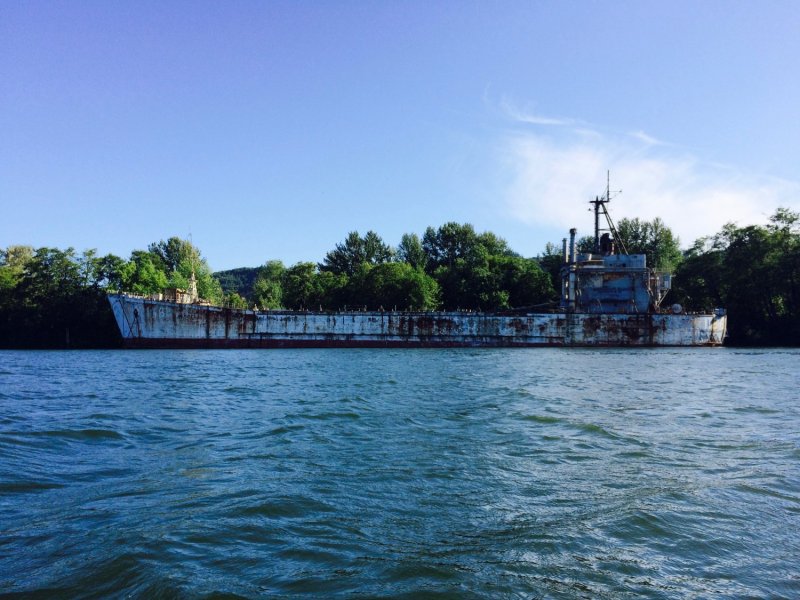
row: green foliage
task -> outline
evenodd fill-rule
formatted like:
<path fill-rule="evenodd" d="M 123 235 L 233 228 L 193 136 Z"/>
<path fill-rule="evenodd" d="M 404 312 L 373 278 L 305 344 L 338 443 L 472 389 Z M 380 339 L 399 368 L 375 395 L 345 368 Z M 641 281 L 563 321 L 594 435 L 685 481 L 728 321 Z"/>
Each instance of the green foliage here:
<path fill-rule="evenodd" d="M 554 290 L 552 300 L 555 300 L 555 290 L 560 289 L 561 285 L 561 279 L 560 270 L 564 264 L 563 247 L 559 247 L 549 241 L 545 246 L 543 253 L 538 257 L 537 261 L 540 267 L 550 278 L 551 286 Z"/>
<path fill-rule="evenodd" d="M 33 257 L 34 249 L 29 246 L 14 245 L 4 249 L 0 249 L 0 272 L 4 272 L 9 279 L 18 280 L 21 276 L 25 267 Z"/>
<path fill-rule="evenodd" d="M 264 309 L 276 309 L 282 307 L 283 293 L 282 279 L 286 270 L 281 261 L 274 260 L 266 263 L 259 271 L 259 273 L 253 285 L 253 298 L 257 306 Z"/>
<path fill-rule="evenodd" d="M 21 271 L 32 258 L 34 251 L 33 247 L 21 245 L 13 245 L 4 249 L 0 249 L 0 266 L 13 268 Z"/>
<path fill-rule="evenodd" d="M 243 267 L 224 271 L 218 271 L 213 273 L 214 278 L 219 282 L 224 293 L 229 294 L 235 292 L 241 296 L 250 299 L 255 298 L 253 293 L 256 280 L 261 272 L 261 267 Z"/>
<path fill-rule="evenodd" d="M 414 311 L 429 310 L 435 310 L 439 304 L 439 287 L 435 280 L 429 276 L 420 269 L 416 269 L 407 263 L 384 263 L 369 269 L 364 278 L 360 296 L 369 309 L 376 310 L 410 310 Z"/>
<path fill-rule="evenodd" d="M 778 209 L 767 226 L 737 227 L 729 223 L 715 237 L 698 240 L 686 254 L 676 273 L 673 299 L 691 310 L 708 310 L 717 306 L 725 306 L 729 315 L 729 334 L 733 344 L 800 344 L 800 215 L 787 209 Z"/>
<path fill-rule="evenodd" d="M 334 310 L 347 304 L 349 295 L 348 286 L 349 281 L 347 276 L 343 274 L 338 274 L 327 271 L 319 271 L 316 275 L 316 287 L 318 295 L 318 304 L 324 309 Z"/>
<path fill-rule="evenodd" d="M 195 259 L 199 262 L 200 260 L 199 252 L 189 242 L 176 237 L 171 237 L 166 242 L 162 240 L 156 243 L 152 243 L 148 245 L 148 252 L 159 265 L 164 272 L 169 274 L 180 269 L 182 265 Z"/>
<path fill-rule="evenodd" d="M 284 306 L 295 309 L 308 309 L 318 305 L 319 298 L 317 293 L 318 289 L 316 285 L 317 265 L 310 262 L 302 262 L 294 265 L 286 270 L 282 278 Z"/>
<path fill-rule="evenodd" d="M 26 266 L 33 257 L 34 248 L 27 246 L 12 246 L 0 251 L 0 308 L 10 303 L 14 290 L 21 280 Z"/>
<path fill-rule="evenodd" d="M 113 254 L 109 254 L 94 260 L 94 286 L 107 289 L 113 291 L 119 291 L 122 287 L 123 277 L 126 266 L 125 260 Z"/>
<path fill-rule="evenodd" d="M 428 258 L 419 236 L 415 234 L 404 234 L 402 237 L 396 253 L 397 260 L 409 264 L 412 268 L 419 269 L 425 269 Z"/>
<path fill-rule="evenodd" d="M 534 260 L 523 259 L 510 250 L 506 241 L 490 232 L 477 234 L 470 224 L 448 223 L 438 229 L 429 228 L 422 240 L 415 234 L 404 235 L 397 249 L 396 262 L 390 260 L 396 255 L 373 231 L 362 237 L 353 231 L 316 267 L 311 263 L 299 263 L 285 270 L 280 263 L 267 264 L 254 284 L 254 296 L 261 307 L 269 308 L 306 309 L 329 309 L 350 308 L 416 310 L 454 309 L 458 308 L 495 310 L 546 302 L 554 295 L 549 279 Z"/>
<path fill-rule="evenodd" d="M 123 269 L 122 276 L 122 290 L 143 295 L 162 293 L 168 286 L 168 278 L 163 268 L 163 263 L 159 262 L 158 258 L 149 252 L 138 250 L 134 250 L 131 255 L 130 259 Z"/>
<path fill-rule="evenodd" d="M 261 309 L 328 310 L 335 310 L 348 303 L 347 288 L 352 278 L 342 274 L 337 274 L 330 271 L 322 271 L 314 263 L 302 262 L 286 268 L 281 261 L 269 261 L 262 267 L 253 287 L 253 297 L 256 305 Z"/>
<path fill-rule="evenodd" d="M 477 235 L 477 244 L 481 246 L 489 255 L 496 256 L 511 256 L 518 257 L 519 255 L 511 250 L 506 240 L 498 236 L 491 232 L 484 232 Z"/>
<path fill-rule="evenodd" d="M 165 241 L 150 244 L 147 251 L 137 250 L 133 251 L 129 262 L 121 269 L 120 290 L 145 295 L 162 293 L 167 288 L 189 289 L 192 275 L 194 273 L 199 297 L 216 304 L 222 304 L 224 295 L 220 283 L 213 275 L 205 259 L 203 259 L 199 250 L 188 241 L 176 237 L 172 237 Z"/>
<path fill-rule="evenodd" d="M 345 291 L 350 279 L 346 275 L 333 273 L 329 271 L 320 271 L 316 264 L 309 262 L 300 262 L 286 269 L 281 276 L 280 283 L 282 290 L 282 307 L 295 310 L 337 309 L 345 298 Z"/>
<path fill-rule="evenodd" d="M 213 304 L 220 304 L 224 296 L 220 284 L 213 276 L 209 269 L 206 272 L 202 273 L 197 282 L 198 288 L 198 293 L 201 298 L 205 298 Z"/>
<path fill-rule="evenodd" d="M 60 302 L 74 294 L 80 288 L 83 281 L 81 275 L 81 267 L 72 247 L 64 251 L 53 248 L 44 247 L 36 250 L 31 259 L 26 265 L 18 287 L 27 305 L 37 305 L 51 301 Z"/>
<path fill-rule="evenodd" d="M 709 247 L 709 238 L 701 238 L 685 253 L 683 259 L 676 272 L 670 297 L 672 301 L 681 304 L 694 311 L 708 312 L 724 305 L 723 296 L 724 279 L 722 266 L 725 253 L 720 248 Z"/>
<path fill-rule="evenodd" d="M 248 308 L 248 304 L 247 299 L 241 296 L 236 292 L 234 292 L 225 295 L 224 300 L 224 305 L 227 307 L 237 309 L 244 309 Z"/>
<path fill-rule="evenodd" d="M 114 255 L 98 256 L 96 250 L 87 250 L 79 255 L 71 248 L 64 250 L 44 247 L 35 250 L 22 246 L 11 246 L 0 252 L 0 345 L 16 347 L 90 347 L 119 345 L 120 338 L 106 298 L 107 291 L 125 291 L 145 295 L 161 293 L 170 285 L 187 289 L 193 270 L 196 276 L 199 295 L 215 304 L 224 302 L 220 283 L 211 276 L 210 270 L 197 249 L 188 242 L 175 237 L 166 241 L 150 245 L 147 251 L 135 250 L 128 261 Z M 232 297 L 231 302 L 241 304 L 240 299 Z"/>
<path fill-rule="evenodd" d="M 595 241 L 594 236 L 581 236 L 576 242 L 576 252 L 580 254 L 581 253 L 593 253 L 594 251 Z"/>
<path fill-rule="evenodd" d="M 11 247 L 2 252 L 0 265 L 0 345 L 7 347 L 87 347 L 110 346 L 119 343 L 119 335 L 103 289 L 99 287 L 103 281 L 97 266 L 103 260 L 97 258 L 95 251 L 86 251 L 79 257 L 71 247 L 66 250 L 45 247 L 34 250 Z"/>
<path fill-rule="evenodd" d="M 320 267 L 321 270 L 352 277 L 363 263 L 374 265 L 389 262 L 393 257 L 394 253 L 391 247 L 385 244 L 375 232 L 370 231 L 363 237 L 355 231 L 349 233 L 344 242 L 336 245 L 335 249 L 327 253 Z"/>
<path fill-rule="evenodd" d="M 549 303 L 556 295 L 549 275 L 541 269 L 537 261 L 520 257 L 508 256 L 495 256 L 490 263 L 492 269 L 501 274 L 500 287 L 508 293 L 507 307 L 530 307 Z"/>
<path fill-rule="evenodd" d="M 476 233 L 472 225 L 449 222 L 435 230 L 429 226 L 423 237 L 422 245 L 427 257 L 427 269 L 440 286 L 443 307 L 447 310 L 463 309 L 480 310 L 502 310 L 544 303 L 552 300 L 555 294 L 549 277 L 541 269 L 535 260 L 522 258 L 512 251 L 505 240 L 490 232 Z"/>
<path fill-rule="evenodd" d="M 445 266 L 451 269 L 455 268 L 457 260 L 469 261 L 478 246 L 478 236 L 471 224 L 460 224 L 453 222 L 448 222 L 435 230 L 431 227 L 426 228 L 422 242 L 423 248 L 428 257 L 427 266 L 429 272 L 434 272 L 440 267 Z"/>
<path fill-rule="evenodd" d="M 622 241 L 629 254 L 645 254 L 648 267 L 671 272 L 676 268 L 682 258 L 678 239 L 659 217 L 651 221 L 643 221 L 637 218 L 631 219 L 622 218 L 618 224 L 617 230 Z"/>
<path fill-rule="evenodd" d="M 535 260 L 503 255 L 491 255 L 483 253 L 470 263 L 463 259 L 457 259 L 452 268 L 441 265 L 434 274 L 442 289 L 443 302 L 446 309 L 468 309 L 490 311 L 527 307 L 549 303 L 555 294 L 549 275 L 543 271 Z"/>

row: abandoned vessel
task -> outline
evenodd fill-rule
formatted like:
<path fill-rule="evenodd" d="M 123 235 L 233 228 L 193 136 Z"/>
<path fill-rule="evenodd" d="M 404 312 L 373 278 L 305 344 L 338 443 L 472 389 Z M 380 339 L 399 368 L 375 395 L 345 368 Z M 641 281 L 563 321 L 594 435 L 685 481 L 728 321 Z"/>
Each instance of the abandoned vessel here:
<path fill-rule="evenodd" d="M 212 306 L 199 301 L 194 283 L 188 293 L 178 293 L 167 299 L 113 293 L 108 297 L 126 348 L 279 348 L 302 347 L 489 347 L 580 346 L 715 346 L 724 342 L 727 316 L 722 308 L 708 314 L 688 314 L 677 304 L 663 310 L 661 305 L 671 286 L 671 275 L 648 268 L 645 254 L 627 254 L 605 207 L 610 198 L 608 193 L 594 200 L 595 223 L 594 252 L 578 254 L 576 250 L 576 229 L 570 230 L 570 238 L 563 241 L 560 304 L 550 312 L 506 312 L 502 313 L 373 311 L 323 312 L 270 310 L 259 311 Z M 607 229 L 600 229 L 600 216 L 606 217 Z"/>

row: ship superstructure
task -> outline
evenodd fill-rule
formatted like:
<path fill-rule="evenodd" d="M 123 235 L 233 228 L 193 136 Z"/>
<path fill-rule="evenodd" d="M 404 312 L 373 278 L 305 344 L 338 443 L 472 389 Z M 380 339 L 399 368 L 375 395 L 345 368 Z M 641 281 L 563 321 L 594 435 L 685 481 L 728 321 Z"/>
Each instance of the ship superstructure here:
<path fill-rule="evenodd" d="M 563 239 L 563 254 L 564 264 L 561 269 L 561 310 L 572 313 L 611 314 L 643 314 L 660 312 L 661 304 L 671 287 L 671 273 L 648 268 L 646 254 L 629 254 L 608 212 L 606 205 L 611 199 L 611 193 L 608 186 L 605 195 L 592 201 L 595 216 L 594 245 L 590 252 L 578 253 L 576 246 L 577 229 L 571 228 L 569 242 Z M 601 229 L 601 216 L 605 219 L 606 229 Z"/>

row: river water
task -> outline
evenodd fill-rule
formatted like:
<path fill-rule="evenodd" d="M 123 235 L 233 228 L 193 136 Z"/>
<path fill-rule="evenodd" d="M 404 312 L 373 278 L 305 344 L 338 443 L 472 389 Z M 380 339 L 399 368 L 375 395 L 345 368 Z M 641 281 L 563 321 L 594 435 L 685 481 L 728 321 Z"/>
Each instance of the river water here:
<path fill-rule="evenodd" d="M 792 598 L 800 595 L 800 351 L 719 349 L 593 350 L 545 349 L 0 352 L 0 592 L 37 596 L 248 597 L 615 598 Z"/>

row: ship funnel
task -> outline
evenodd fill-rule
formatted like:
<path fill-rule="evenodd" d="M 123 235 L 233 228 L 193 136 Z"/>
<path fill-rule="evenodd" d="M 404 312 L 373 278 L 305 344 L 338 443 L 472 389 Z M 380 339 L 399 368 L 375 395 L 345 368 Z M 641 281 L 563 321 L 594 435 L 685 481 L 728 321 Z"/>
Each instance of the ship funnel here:
<path fill-rule="evenodd" d="M 577 229 L 573 227 L 570 231 L 569 254 L 569 263 L 574 263 L 576 259 L 576 237 Z"/>

